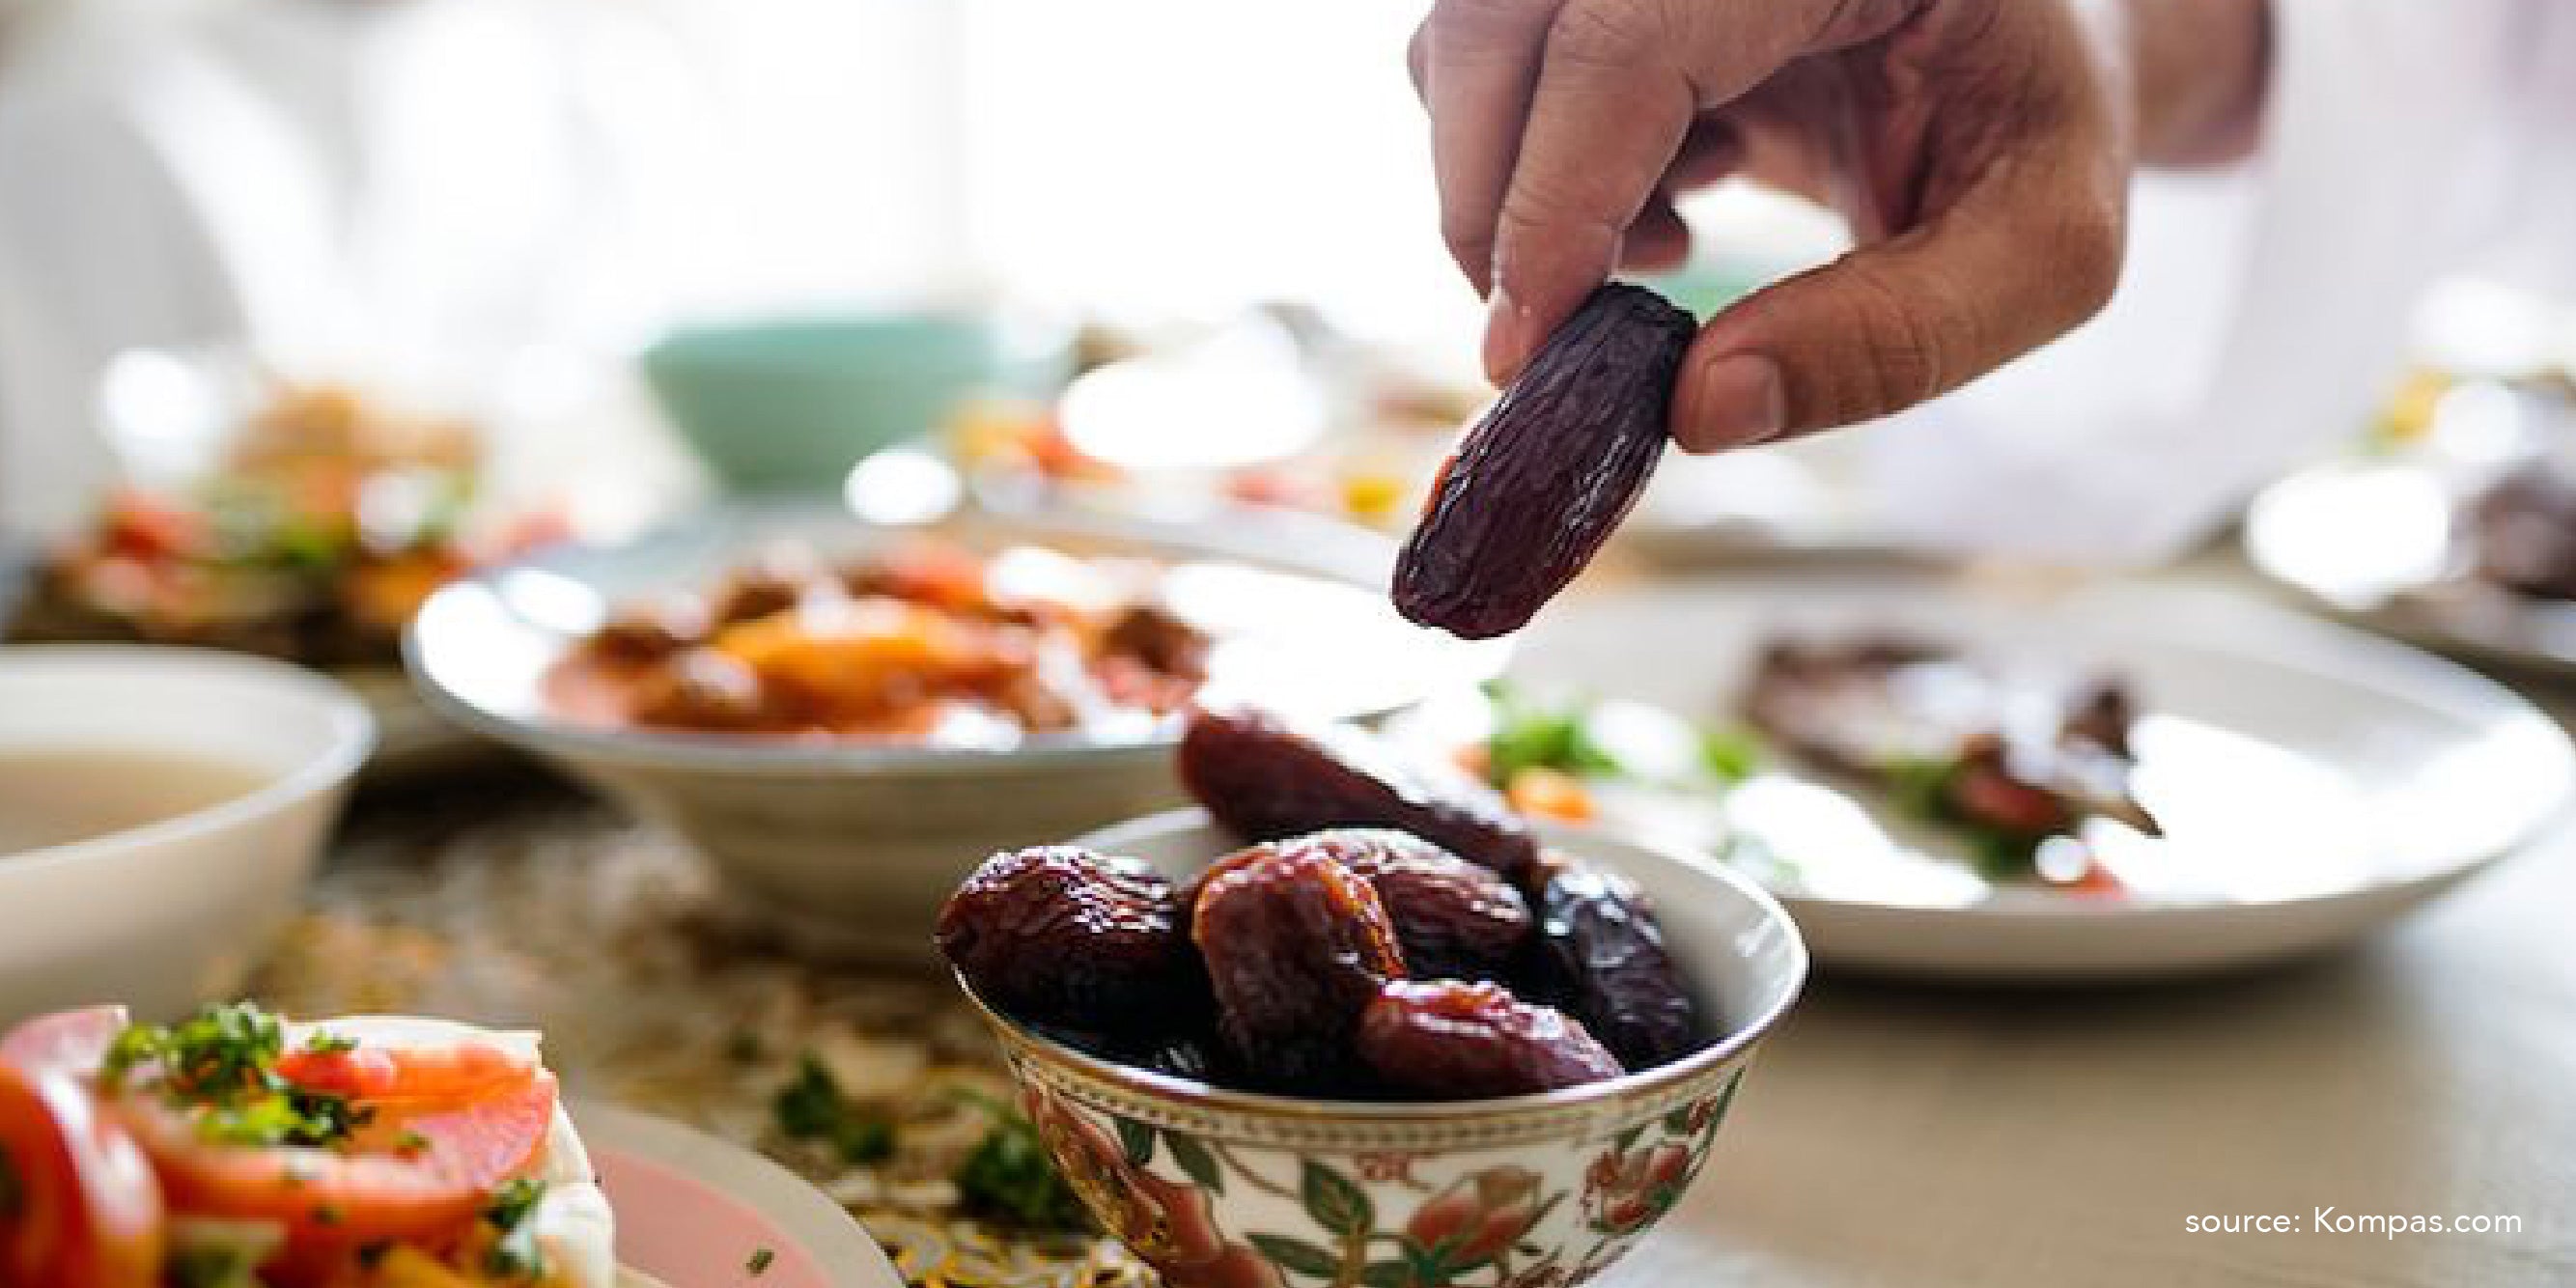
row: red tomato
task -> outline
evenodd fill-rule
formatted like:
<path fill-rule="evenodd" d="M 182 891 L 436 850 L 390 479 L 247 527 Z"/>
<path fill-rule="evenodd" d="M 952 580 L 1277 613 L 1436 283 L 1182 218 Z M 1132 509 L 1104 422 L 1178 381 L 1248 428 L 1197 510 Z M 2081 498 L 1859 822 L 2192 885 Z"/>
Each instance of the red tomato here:
<path fill-rule="evenodd" d="M 131 1023 L 127 1010 L 120 1006 L 104 1006 L 53 1013 L 29 1019 L 0 1038 L 0 1059 L 34 1070 L 61 1069 L 81 1076 L 97 1071 L 115 1037 Z"/>
<path fill-rule="evenodd" d="M 34 1070 L 0 1059 L 0 1282 L 13 1288 L 64 1285 L 86 1288 L 153 1288 L 159 1280 L 164 1238 L 164 1200 L 143 1154 L 118 1123 L 101 1115 L 93 1098 L 72 1074 L 59 1070 Z"/>
<path fill-rule="evenodd" d="M 288 1260 L 307 1262 L 377 1240 L 434 1241 L 470 1226 L 491 1194 L 506 1181 L 531 1171 L 548 1137 L 558 1096 L 552 1073 L 530 1068 L 512 1085 L 460 1101 L 391 1098 L 362 1101 L 379 1115 L 349 1148 L 223 1146 L 202 1140 L 194 1114 L 171 1108 L 149 1092 L 121 1098 L 116 1105 L 157 1167 L 173 1210 L 190 1215 L 277 1220 L 288 1228 Z"/>

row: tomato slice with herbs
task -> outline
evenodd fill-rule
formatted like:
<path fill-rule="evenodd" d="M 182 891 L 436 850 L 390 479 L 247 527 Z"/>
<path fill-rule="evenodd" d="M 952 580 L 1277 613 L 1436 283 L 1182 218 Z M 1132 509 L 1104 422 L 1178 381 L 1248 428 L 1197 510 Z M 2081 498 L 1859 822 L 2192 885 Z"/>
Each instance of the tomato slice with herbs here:
<path fill-rule="evenodd" d="M 143 1153 L 117 1122 L 99 1113 L 96 1101 L 73 1074 L 0 1060 L 0 1283 L 11 1285 L 81 1285 L 85 1288 L 155 1288 L 159 1280 L 165 1234 L 163 1197 Z"/>

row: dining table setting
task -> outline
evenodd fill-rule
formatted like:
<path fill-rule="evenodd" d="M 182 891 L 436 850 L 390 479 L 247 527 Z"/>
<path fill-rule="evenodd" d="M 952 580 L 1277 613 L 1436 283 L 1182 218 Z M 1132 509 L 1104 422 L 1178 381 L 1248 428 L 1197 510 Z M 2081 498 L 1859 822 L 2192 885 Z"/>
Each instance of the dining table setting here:
<path fill-rule="evenodd" d="M 1304 448 L 1156 457 L 1116 427 L 1206 383 L 1228 339 L 1085 341 L 1033 360 L 954 320 L 682 332 L 642 368 L 679 455 L 744 415 L 804 426 L 714 454 L 645 519 L 605 524 L 571 492 L 491 503 L 468 426 L 365 388 L 293 380 L 234 353 L 164 355 L 161 374 L 220 392 L 222 440 L 190 469 L 104 499 L 93 529 L 12 560 L 0 621 L 0 1268 L 79 1266 L 25 1283 L 159 1288 L 158 1257 L 234 1266 L 236 1285 L 1056 1288 L 1563 1288 L 1570 1285 L 2545 1284 L 2575 1281 L 2575 961 L 2561 945 L 2576 882 L 2561 556 L 2576 540 L 2538 449 L 2508 459 L 2430 414 L 2257 497 L 2237 534 L 2165 570 L 2120 574 L 1932 554 L 1872 530 L 1826 442 L 1657 468 L 1685 318 L 1642 287 L 1605 287 L 1496 401 L 1346 351 Z M 2478 384 L 2452 417 L 2557 403 L 2543 386 Z M 1751 469 L 1776 481 L 1771 512 L 1717 511 Z M 837 417 L 873 381 L 902 383 L 899 412 Z M 1056 367 L 1060 392 L 997 394 Z"/>

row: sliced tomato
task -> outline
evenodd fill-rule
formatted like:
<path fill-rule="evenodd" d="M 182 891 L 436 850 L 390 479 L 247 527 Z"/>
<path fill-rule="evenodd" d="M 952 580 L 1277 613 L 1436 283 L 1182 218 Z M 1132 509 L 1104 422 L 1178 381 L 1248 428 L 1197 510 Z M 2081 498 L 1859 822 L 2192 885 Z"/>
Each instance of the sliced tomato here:
<path fill-rule="evenodd" d="M 275 1069 L 283 1078 L 305 1089 L 335 1093 L 388 1111 L 470 1104 L 526 1086 L 540 1072 L 533 1055 L 492 1042 L 468 1040 L 436 1046 L 390 1047 L 368 1043 L 342 1049 L 294 1049 L 281 1056 Z"/>
<path fill-rule="evenodd" d="M 436 1105 L 365 1102 L 380 1111 L 361 1139 L 345 1149 L 296 1147 L 250 1148 L 209 1143 L 201 1137 L 195 1116 L 146 1094 L 123 1097 L 116 1104 L 160 1173 L 172 1209 L 193 1216 L 275 1220 L 286 1226 L 291 1260 L 381 1240 L 435 1240 L 468 1226 L 497 1187 L 533 1169 L 548 1137 L 557 1102 L 557 1080 L 540 1068 L 511 1087 L 468 1102 Z"/>
<path fill-rule="evenodd" d="M 163 1197 L 145 1157 L 122 1127 L 105 1115 L 73 1073 L 0 1061 L 0 1283 L 11 1285 L 80 1285 L 84 1288 L 153 1288 L 158 1283 L 165 1235 Z"/>
<path fill-rule="evenodd" d="M 33 1070 L 59 1069 L 84 1076 L 97 1071 L 115 1037 L 131 1024 L 127 1009 L 120 1006 L 104 1006 L 52 1013 L 27 1020 L 0 1038 L 0 1059 Z"/>

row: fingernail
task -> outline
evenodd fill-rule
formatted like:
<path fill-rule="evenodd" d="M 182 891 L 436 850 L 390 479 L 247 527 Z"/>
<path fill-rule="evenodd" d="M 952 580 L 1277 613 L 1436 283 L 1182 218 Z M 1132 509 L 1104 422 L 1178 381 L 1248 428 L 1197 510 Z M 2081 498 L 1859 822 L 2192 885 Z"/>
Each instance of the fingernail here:
<path fill-rule="evenodd" d="M 1526 362 L 1537 341 L 1529 309 L 1515 302 L 1506 290 L 1498 286 L 1492 293 L 1482 358 L 1489 379 L 1498 386 L 1507 383 Z"/>
<path fill-rule="evenodd" d="M 1675 438 L 1687 451 L 1709 452 L 1760 442 L 1781 434 L 1786 424 L 1785 392 L 1780 367 L 1771 358 L 1754 352 L 1727 355 L 1701 367 L 1675 400 L 1672 431 Z"/>

